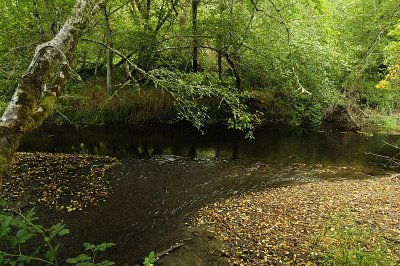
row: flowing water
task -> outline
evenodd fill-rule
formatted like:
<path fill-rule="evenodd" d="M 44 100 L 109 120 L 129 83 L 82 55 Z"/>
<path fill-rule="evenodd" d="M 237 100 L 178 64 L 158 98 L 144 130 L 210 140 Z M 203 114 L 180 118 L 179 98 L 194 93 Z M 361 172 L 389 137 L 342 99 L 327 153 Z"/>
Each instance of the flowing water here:
<path fill-rule="evenodd" d="M 40 211 L 46 223 L 55 223 L 63 219 L 72 233 L 66 238 L 65 253 L 79 254 L 80 248 L 83 242 L 113 242 L 117 244 L 108 255 L 120 264 L 129 264 L 143 257 L 151 250 L 163 250 L 184 236 L 184 223 L 198 208 L 230 196 L 274 186 L 296 183 L 349 178 L 369 178 L 383 175 L 389 170 L 382 166 L 383 160 L 366 153 L 372 153 L 393 156 L 398 152 L 382 141 L 394 144 L 400 142 L 399 137 L 381 135 L 367 136 L 351 133 L 329 132 L 313 132 L 301 129 L 281 128 L 273 127 L 257 130 L 254 140 L 244 139 L 242 134 L 221 128 L 210 128 L 204 135 L 192 128 L 163 125 L 137 128 L 105 127 L 87 127 L 77 129 L 73 127 L 43 127 L 24 139 L 20 150 L 72 153 L 86 153 L 117 156 L 122 162 L 121 168 L 110 177 L 113 185 L 113 192 L 107 201 L 95 207 L 89 207 L 83 211 L 61 214 L 52 212 L 45 209 Z"/>

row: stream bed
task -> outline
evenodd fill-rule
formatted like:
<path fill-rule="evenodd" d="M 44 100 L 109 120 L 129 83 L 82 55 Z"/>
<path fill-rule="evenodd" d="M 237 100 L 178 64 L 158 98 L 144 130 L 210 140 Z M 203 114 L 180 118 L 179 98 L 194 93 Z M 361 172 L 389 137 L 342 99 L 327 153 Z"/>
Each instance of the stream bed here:
<path fill-rule="evenodd" d="M 397 136 L 378 135 L 368 136 L 352 133 L 330 132 L 314 132 L 301 129 L 270 127 L 256 131 L 254 140 L 245 139 L 242 133 L 217 127 L 208 129 L 204 135 L 192 128 L 162 125 L 136 128 L 120 127 L 87 127 L 81 128 L 44 126 L 25 138 L 19 151 L 34 152 L 67 153 L 81 153 L 116 156 L 123 164 L 109 177 L 113 188 L 108 199 L 97 206 L 92 206 L 83 210 L 69 213 L 52 211 L 44 207 L 37 210 L 44 224 L 52 224 L 63 220 L 71 231 L 70 235 L 65 238 L 63 253 L 72 256 L 81 254 L 83 242 L 99 243 L 104 242 L 113 242 L 117 244 L 106 254 L 119 265 L 131 265 L 138 262 L 152 250 L 160 251 L 185 238 L 185 224 L 193 213 L 201 207 L 234 195 L 259 190 L 268 187 L 285 185 L 295 183 L 357 178 L 367 178 L 383 176 L 390 171 L 385 165 L 385 161 L 368 153 L 393 156 L 398 152 L 385 142 L 396 145 L 400 140 Z"/>

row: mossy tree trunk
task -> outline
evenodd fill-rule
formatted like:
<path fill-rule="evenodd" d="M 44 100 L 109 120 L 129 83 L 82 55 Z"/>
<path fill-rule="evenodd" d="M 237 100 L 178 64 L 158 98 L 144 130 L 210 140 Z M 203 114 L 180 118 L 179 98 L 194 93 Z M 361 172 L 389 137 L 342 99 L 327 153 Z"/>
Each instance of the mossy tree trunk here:
<path fill-rule="evenodd" d="M 56 101 L 62 91 L 66 79 L 71 69 L 70 64 L 79 39 L 93 14 L 98 11 L 100 5 L 104 5 L 105 0 L 76 0 L 76 3 L 69 18 L 60 30 L 52 40 L 37 46 L 31 62 L 26 72 L 22 77 L 9 104 L 0 121 L 0 189 L 2 184 L 5 172 L 13 156 L 19 145 L 22 136 L 28 132 L 40 126 L 53 109 Z"/>

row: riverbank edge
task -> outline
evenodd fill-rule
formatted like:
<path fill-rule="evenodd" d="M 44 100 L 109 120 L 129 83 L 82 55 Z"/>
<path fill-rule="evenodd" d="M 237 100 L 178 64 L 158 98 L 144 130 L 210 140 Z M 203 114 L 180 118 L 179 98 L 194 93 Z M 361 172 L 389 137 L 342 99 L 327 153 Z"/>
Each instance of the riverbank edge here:
<path fill-rule="evenodd" d="M 400 136 L 400 122 L 398 125 L 396 121 L 400 121 L 400 116 L 394 118 L 387 116 L 376 118 L 368 118 L 373 122 L 364 122 L 360 129 L 347 130 L 340 127 L 332 126 L 326 123 L 317 127 L 303 126 L 295 126 L 282 123 L 264 123 L 256 125 L 254 129 L 255 131 L 270 127 L 281 127 L 293 129 L 299 128 L 302 129 L 317 132 L 329 132 L 336 131 L 344 133 L 354 133 L 367 136 L 372 136 L 377 134 L 381 135 Z M 193 125 L 186 121 L 151 121 L 128 124 L 110 123 L 97 125 L 95 124 L 67 123 L 56 123 L 53 121 L 47 121 L 42 125 L 51 127 L 56 126 L 90 127 L 93 126 L 109 127 L 122 126 L 126 126 L 134 128 L 141 128 L 158 127 L 163 128 L 166 126 L 170 127 L 191 128 L 195 131 L 196 130 L 201 131 L 195 128 Z M 212 119 L 212 120 L 207 121 L 201 129 L 205 133 L 212 128 L 228 128 L 226 121 Z M 390 125 L 386 125 L 384 121 L 386 121 L 390 119 Z"/>
<path fill-rule="evenodd" d="M 61 99 L 56 108 L 45 123 L 59 125 L 90 126 L 100 125 L 107 126 L 132 126 L 137 127 L 150 124 L 187 124 L 193 126 L 190 122 L 178 119 L 178 110 L 172 98 L 168 94 L 152 89 L 128 93 L 123 97 L 126 101 L 104 105 L 93 92 L 86 98 L 65 97 Z M 324 109 L 319 110 L 311 117 L 305 113 L 300 113 L 278 105 L 264 99 L 262 94 L 253 93 L 246 103 L 249 113 L 259 113 L 259 119 L 252 124 L 256 129 L 271 126 L 298 127 L 311 130 L 333 130 L 359 132 L 370 134 L 381 134 L 400 135 L 400 113 L 386 113 L 370 108 L 337 103 Z M 214 126 L 220 126 L 229 127 L 228 120 L 230 116 L 230 111 L 213 105 L 212 101 L 203 103 L 209 107 L 208 113 L 209 118 L 203 122 L 203 127 Z"/>
<path fill-rule="evenodd" d="M 400 209 L 400 180 L 397 174 L 378 178 L 362 180 L 346 180 L 330 182 L 322 182 L 280 187 L 233 197 L 200 209 L 193 217 L 192 223 L 196 230 L 206 231 L 218 241 L 222 243 L 223 248 L 218 250 L 221 257 L 229 258 L 227 264 L 238 265 L 277 265 L 292 265 L 291 263 L 298 265 L 313 265 L 326 258 L 328 265 L 339 254 L 328 253 L 336 247 L 337 239 L 328 235 L 335 230 L 329 226 L 333 220 L 345 221 L 353 221 L 343 227 L 353 229 L 362 233 L 368 232 L 372 235 L 372 239 L 366 239 L 372 244 L 384 243 L 385 250 L 380 254 L 390 261 L 394 261 L 394 265 L 400 262 L 400 233 L 398 225 Z M 172 261 L 181 256 L 178 250 L 168 259 Z M 321 206 L 309 209 L 313 204 Z M 313 218 L 319 222 L 312 225 Z M 290 221 L 286 217 L 296 217 Z"/>

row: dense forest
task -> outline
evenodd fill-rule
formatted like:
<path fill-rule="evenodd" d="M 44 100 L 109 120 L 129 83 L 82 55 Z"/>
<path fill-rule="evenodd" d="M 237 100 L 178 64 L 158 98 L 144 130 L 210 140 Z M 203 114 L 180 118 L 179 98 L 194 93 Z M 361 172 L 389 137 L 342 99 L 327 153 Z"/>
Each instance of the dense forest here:
<path fill-rule="evenodd" d="M 0 237 L 0 265 L 197 265 L 400 265 L 400 185 L 399 181 L 400 117 L 400 0 L 0 0 Z"/>
<path fill-rule="evenodd" d="M 313 0 L 291 1 L 174 1 L 115 1 L 107 2 L 93 18 L 83 33 L 70 66 L 71 72 L 65 89 L 50 119 L 52 123 L 94 124 L 160 122 L 187 120 L 199 128 L 206 122 L 221 122 L 237 128 L 250 129 L 255 125 L 273 123 L 318 127 L 324 119 L 335 120 L 335 111 L 345 109 L 357 127 L 365 124 L 395 126 L 396 120 L 388 116 L 397 113 L 400 99 L 396 90 L 398 86 L 399 39 L 399 2 L 395 0 L 380 1 L 376 0 L 327 1 Z M 69 15 L 75 1 L 33 0 L 29 1 L 2 1 L 0 69 L 1 109 L 5 109 L 19 79 L 26 70 L 36 46 L 53 38 Z"/>

